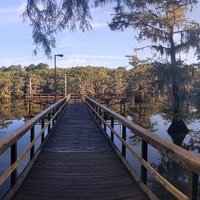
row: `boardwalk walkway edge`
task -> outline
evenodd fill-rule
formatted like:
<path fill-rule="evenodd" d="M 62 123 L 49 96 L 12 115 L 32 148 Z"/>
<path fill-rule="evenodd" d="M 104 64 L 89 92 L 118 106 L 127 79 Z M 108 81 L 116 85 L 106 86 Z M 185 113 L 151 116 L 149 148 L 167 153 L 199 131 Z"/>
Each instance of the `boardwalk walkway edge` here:
<path fill-rule="evenodd" d="M 95 117 L 91 111 L 90 107 L 85 103 L 86 106 L 88 110 L 92 116 L 93 118 L 96 122 L 99 128 L 109 144 L 113 149 L 117 155 L 121 160 L 128 170 L 133 178 L 134 178 L 140 187 L 149 198 L 149 199 L 154 200 L 159 200 L 156 196 L 141 180 L 141 179 L 125 158 L 122 155 L 122 154 L 116 146 L 111 140 L 109 136 L 105 133 L 104 129 L 100 125 Z"/>

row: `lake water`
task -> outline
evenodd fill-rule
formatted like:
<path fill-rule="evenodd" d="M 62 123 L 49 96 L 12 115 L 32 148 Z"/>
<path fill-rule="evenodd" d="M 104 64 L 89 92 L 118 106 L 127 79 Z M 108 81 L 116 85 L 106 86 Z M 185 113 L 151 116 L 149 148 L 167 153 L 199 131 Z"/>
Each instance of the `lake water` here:
<path fill-rule="evenodd" d="M 163 138 L 171 142 L 177 142 L 182 147 L 195 154 L 199 155 L 200 151 L 200 98 L 192 98 L 183 104 L 181 112 L 183 119 L 189 130 L 188 134 L 181 134 L 180 137 L 175 137 L 167 132 L 173 118 L 173 113 L 170 109 L 170 106 L 160 101 L 155 102 L 151 100 L 144 103 L 136 104 L 131 101 L 126 103 L 126 117 L 144 127 Z M 23 124 L 33 116 L 35 115 L 45 108 L 45 105 L 35 104 L 29 104 L 23 101 L 16 101 L 14 102 L 5 103 L 0 105 L 0 138 L 4 137 Z M 187 194 L 188 174 L 187 170 L 170 160 L 155 149 L 149 145 L 148 154 L 148 160 L 151 165 L 178 188 Z M 155 181 L 149 173 L 148 176 L 148 184 L 160 199 L 165 200 L 175 199 Z M 133 133 L 129 130 L 127 130 L 127 142 L 133 146 L 134 150 L 140 154 L 141 148 L 141 140 L 137 134 Z M 0 156 L 0 176 L 10 164 L 10 148 Z M 140 164 L 136 159 L 132 157 L 129 151 L 127 149 L 126 157 L 137 173 L 140 174 Z M 20 139 L 18 147 L 18 154 L 24 150 L 30 139 L 30 135 L 26 134 Z M 10 183 L 9 178 L 0 188 L 0 199 L 7 189 L 8 190 Z M 19 167 L 18 174 L 22 171 L 29 160 L 29 156 L 27 156 Z M 120 104 L 108 105 L 116 111 L 120 112 Z M 121 125 L 116 122 L 115 126 L 115 130 L 120 133 L 122 128 Z M 121 150 L 121 144 L 115 137 L 115 143 Z M 36 127 L 36 133 L 40 128 L 40 123 Z M 40 142 L 38 142 L 36 149 L 40 146 Z"/>
<path fill-rule="evenodd" d="M 125 114 L 127 118 L 131 120 L 145 128 L 149 130 L 153 133 L 168 141 L 172 142 L 196 155 L 200 155 L 200 100 L 199 96 L 194 98 L 191 98 L 182 104 L 180 111 L 182 118 L 186 125 L 189 130 L 188 133 L 173 133 L 169 134 L 168 129 L 172 122 L 174 116 L 173 111 L 170 107 L 170 105 L 158 100 L 157 102 L 150 100 L 136 105 L 133 101 L 126 102 L 125 107 Z M 172 183 L 185 194 L 188 194 L 188 170 L 163 155 L 152 146 L 148 145 L 148 162 L 164 177 L 170 182 Z M 160 199 L 165 200 L 172 200 L 176 199 L 163 188 L 160 184 L 156 182 L 150 174 L 148 174 L 148 183 L 147 183 L 154 192 Z M 139 136 L 129 130 L 127 132 L 127 142 L 132 145 L 133 149 L 141 156 L 141 140 Z M 134 159 L 130 152 L 126 152 L 126 157 L 129 162 L 138 174 L 140 174 L 140 165 L 138 161 Z M 109 107 L 120 113 L 122 110 L 120 104 L 109 105 Z M 115 129 L 120 133 L 122 128 L 121 125 L 116 125 Z M 121 144 L 116 138 L 115 142 L 119 149 L 121 149 Z M 200 180 L 199 183 L 199 190 L 198 199 L 200 199 Z"/>
<path fill-rule="evenodd" d="M 49 106 L 48 104 L 29 103 L 24 101 L 25 100 L 16 100 L 18 101 L 9 102 L 0 104 L 0 139 L 1 139 L 7 136 L 13 131 L 19 127 L 24 124 L 31 118 Z M 5 151 L 1 156 L 0 154 L 0 174 L 1 176 L 10 165 L 10 147 L 9 149 Z M 30 132 L 28 132 L 18 140 L 17 147 L 17 154 L 20 155 L 25 149 L 30 142 Z M 20 175 L 23 170 L 26 166 L 30 159 L 29 153 L 22 161 L 19 166 L 17 170 L 18 177 Z M 0 200 L 2 197 L 9 188 L 10 186 L 10 179 L 9 177 L 1 187 L 0 185 Z M 35 134 L 36 136 L 39 132 L 41 125 L 39 122 L 38 123 L 35 127 Z M 35 147 L 35 151 L 39 148 L 40 144 L 40 140 L 39 139 L 36 143 Z"/>

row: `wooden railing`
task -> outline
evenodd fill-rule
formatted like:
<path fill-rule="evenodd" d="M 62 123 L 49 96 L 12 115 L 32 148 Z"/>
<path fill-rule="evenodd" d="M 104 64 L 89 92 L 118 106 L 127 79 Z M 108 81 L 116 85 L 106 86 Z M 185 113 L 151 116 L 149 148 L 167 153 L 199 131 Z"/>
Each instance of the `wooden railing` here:
<path fill-rule="evenodd" d="M 38 93 L 34 94 L 33 92 L 33 94 L 27 93 L 26 95 L 25 93 L 25 98 L 28 99 L 36 98 L 37 99 L 44 99 L 45 98 L 50 99 L 54 99 L 55 98 L 55 94 L 49 93 Z M 64 97 L 64 94 L 58 94 L 57 97 L 58 98 L 60 99 Z"/>
<path fill-rule="evenodd" d="M 44 144 L 50 133 L 52 129 L 55 125 L 60 115 L 64 109 L 66 104 L 69 100 L 70 99 L 70 95 L 67 96 L 67 97 L 60 100 L 51 106 L 34 117 L 26 123 L 10 134 L 6 137 L 0 140 L 0 157 L 6 150 L 10 149 L 11 154 L 10 156 L 11 162 L 10 160 L 10 165 L 0 177 L 0 187 L 10 176 L 11 178 L 11 188 L 16 187 L 14 190 L 17 190 L 18 185 L 21 185 L 15 183 L 19 181 L 23 182 L 22 181 L 24 176 L 18 176 L 17 169 L 22 160 L 28 155 L 29 152 L 30 156 L 30 161 L 26 168 L 33 163 L 36 158 L 39 154 L 39 153 L 41 149 L 40 147 L 36 152 L 35 147 L 35 145 L 37 141 L 41 138 L 41 146 Z M 17 149 L 17 145 L 20 138 L 26 134 L 30 134 L 30 142 L 21 155 L 18 155 Z M 41 125 L 41 128 L 38 134 L 35 133 L 35 126 L 39 121 Z M 47 128 L 47 134 L 45 138 L 45 131 Z"/>
<path fill-rule="evenodd" d="M 130 170 L 135 177 L 139 184 L 144 190 L 151 199 L 158 199 L 151 191 L 147 186 L 147 172 L 152 173 L 153 178 L 157 181 L 173 195 L 180 200 L 198 200 L 198 177 L 200 173 L 200 157 L 196 156 L 189 152 L 177 146 L 170 142 L 166 141 L 158 136 L 143 128 L 124 117 L 120 115 L 108 108 L 98 103 L 92 99 L 86 96 L 82 99 L 85 101 L 94 117 L 97 121 L 104 132 L 106 133 L 108 128 L 110 131 L 110 138 L 113 143 L 114 139 L 114 136 L 120 140 L 122 144 L 121 153 L 124 160 L 126 156 L 126 150 L 128 149 L 132 155 L 138 160 L 141 166 L 141 175 L 136 174 L 136 172 L 128 165 Z M 174 161 L 186 167 L 189 173 L 188 196 L 179 190 L 160 174 L 148 163 L 148 145 L 151 145 L 155 148 L 160 152 L 167 156 Z M 138 134 L 142 141 L 141 150 L 141 155 L 138 154 L 133 148 L 126 140 L 126 130 L 127 128 L 133 132 Z M 116 120 L 121 123 L 122 127 L 122 132 L 121 137 L 114 129 L 114 121 Z M 110 123 L 108 123 L 108 118 L 110 119 Z"/>

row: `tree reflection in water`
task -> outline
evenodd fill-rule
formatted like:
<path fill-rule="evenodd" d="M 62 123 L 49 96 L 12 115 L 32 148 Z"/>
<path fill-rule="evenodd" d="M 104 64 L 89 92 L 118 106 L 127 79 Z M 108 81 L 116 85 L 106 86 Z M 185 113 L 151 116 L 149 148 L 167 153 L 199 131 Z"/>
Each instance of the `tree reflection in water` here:
<path fill-rule="evenodd" d="M 29 102 L 25 102 L 24 100 L 17 100 L 15 101 L 8 101 L 0 104 L 0 138 L 4 137 L 7 133 L 17 128 L 21 125 L 40 112 L 49 106 L 49 104 L 43 104 L 37 103 L 37 104 Z M 12 129 L 9 127 L 13 126 L 13 128 Z"/>
<path fill-rule="evenodd" d="M 157 98 L 156 101 L 149 99 L 145 102 L 140 103 L 136 105 L 133 101 L 129 102 L 126 102 L 126 113 L 134 122 L 164 138 L 164 139 L 168 139 L 165 135 L 170 136 L 172 142 L 177 145 L 188 150 L 198 154 L 200 153 L 200 117 L 199 113 L 200 109 L 200 101 L 199 97 L 192 97 L 194 98 L 189 98 L 182 101 L 178 109 L 173 108 L 170 104 L 165 103 L 165 99 L 161 99 Z M 176 163 L 165 156 L 157 152 L 156 159 L 154 155 L 154 160 L 151 160 L 149 154 L 149 160 L 152 166 L 164 177 L 176 187 L 181 191 L 187 194 L 188 178 L 188 171 L 181 165 Z M 158 182 L 154 180 L 152 176 L 149 176 L 148 183 L 151 188 L 160 199 L 164 200 L 177 199 L 167 191 Z M 139 145 L 141 141 L 140 137 L 136 134 L 133 134 L 130 138 L 130 144 L 134 146 Z M 159 126 L 159 121 L 152 120 L 152 116 L 156 115 L 162 117 L 163 121 L 162 127 Z M 111 107 L 118 112 L 120 111 L 119 106 L 116 105 Z M 170 123 L 173 124 L 173 128 L 170 129 Z M 166 131 L 164 134 L 163 130 L 164 125 Z M 177 120 L 175 124 L 173 120 Z M 200 186 L 199 188 L 199 196 L 200 194 Z M 178 124 L 178 127 L 175 126 Z M 157 118 L 158 120 L 161 118 Z"/>
<path fill-rule="evenodd" d="M 165 156 L 166 155 L 161 154 L 159 160 L 159 162 L 155 164 L 154 162 L 151 164 L 154 169 L 158 172 L 164 177 L 177 188 L 184 193 L 187 194 L 188 180 L 188 170 L 187 170 L 179 164 L 178 164 Z M 167 190 L 151 177 L 149 180 L 149 184 L 152 190 L 157 196 L 159 198 L 163 200 L 175 200 L 176 198 L 167 191 Z"/>

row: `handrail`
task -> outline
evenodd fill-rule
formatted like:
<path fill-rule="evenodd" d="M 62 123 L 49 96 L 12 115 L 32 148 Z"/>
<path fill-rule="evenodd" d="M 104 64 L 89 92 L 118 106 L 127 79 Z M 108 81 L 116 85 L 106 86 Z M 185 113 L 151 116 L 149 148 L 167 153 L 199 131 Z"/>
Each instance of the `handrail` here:
<path fill-rule="evenodd" d="M 138 125 L 124 117 L 118 114 L 105 106 L 100 104 L 94 100 L 86 96 L 84 96 L 85 101 L 94 114 L 98 119 L 99 122 L 104 124 L 104 132 L 106 132 L 106 125 L 111 131 L 111 139 L 113 142 L 113 134 L 122 142 L 122 155 L 125 157 L 126 148 L 138 159 L 141 164 L 141 177 L 142 181 L 146 184 L 147 180 L 147 171 L 149 171 L 158 182 L 165 187 L 170 192 L 179 199 L 183 200 L 184 199 L 190 199 L 188 197 L 177 189 L 164 178 L 149 165 L 147 161 L 147 151 L 148 147 L 147 144 L 151 145 L 163 153 L 176 162 L 184 164 L 191 172 L 190 182 L 191 192 L 191 199 L 197 199 L 198 176 L 200 173 L 200 157 L 193 154 L 163 139 Z M 138 155 L 132 148 L 131 146 L 126 143 L 126 128 L 127 128 L 134 132 L 137 132 L 142 139 L 142 156 Z M 123 126 L 123 130 L 122 137 L 118 135 L 114 129 L 114 119 L 118 120 Z M 107 115 L 111 116 L 111 126 L 106 121 Z M 103 119 L 102 114 L 105 114 Z"/>
<path fill-rule="evenodd" d="M 50 96 L 55 97 L 55 94 L 49 93 L 26 93 L 23 95 L 28 96 Z M 62 93 L 58 94 L 59 96 L 63 96 L 64 98 L 64 94 L 60 94 Z"/>
<path fill-rule="evenodd" d="M 21 126 L 19 128 L 12 132 L 6 137 L 2 139 L 0 139 L 0 155 L 10 146 L 14 143 L 20 138 L 31 128 L 39 121 L 46 115 L 49 113 L 60 104 L 66 100 L 66 98 L 63 98 L 40 113 L 28 121 L 28 122 Z"/>
<path fill-rule="evenodd" d="M 66 104 L 69 101 L 70 97 L 70 93 L 69 95 L 52 105 L 51 106 L 34 117 L 26 123 L 11 133 L 11 134 L 4 138 L 0 140 L 0 155 L 9 148 L 11 148 L 11 164 L 3 173 L 0 177 L 0 186 L 7 180 L 10 175 L 11 177 L 11 188 L 14 186 L 18 179 L 17 176 L 17 168 L 20 163 L 30 151 L 30 161 L 33 161 L 37 157 L 38 153 L 38 151 L 35 152 L 35 144 L 38 139 L 41 138 L 41 146 L 46 140 L 44 139 L 46 139 L 44 134 L 46 129 L 48 128 L 48 132 L 46 137 L 50 135 L 51 130 L 55 125 L 56 121 L 57 123 L 58 118 L 64 109 Z M 30 144 L 27 144 L 27 145 L 24 151 L 19 155 L 17 155 L 17 143 L 20 138 L 27 133 L 30 133 Z M 35 126 L 40 120 L 41 122 L 41 128 L 40 132 L 36 135 L 35 134 Z M 30 162 L 27 164 L 28 166 Z"/>
<path fill-rule="evenodd" d="M 168 155 L 172 160 L 180 162 L 180 161 L 187 165 L 191 168 L 197 173 L 200 174 L 200 157 L 195 155 L 188 151 L 172 143 L 167 141 L 156 135 L 152 133 L 146 129 L 138 125 L 124 117 L 108 108 L 106 106 L 102 105 L 90 98 L 86 96 L 85 97 L 85 98 L 96 104 L 99 107 L 114 117 L 120 122 L 132 131 L 136 132 L 140 134 L 139 136 L 143 139 L 148 143 L 149 143 L 157 149 L 161 151 L 163 153 Z"/>

